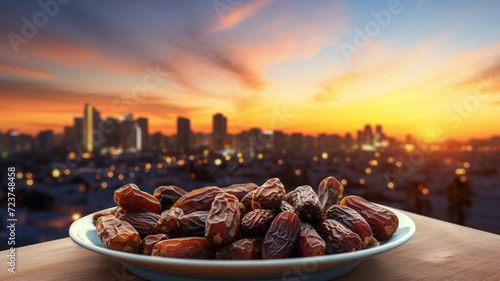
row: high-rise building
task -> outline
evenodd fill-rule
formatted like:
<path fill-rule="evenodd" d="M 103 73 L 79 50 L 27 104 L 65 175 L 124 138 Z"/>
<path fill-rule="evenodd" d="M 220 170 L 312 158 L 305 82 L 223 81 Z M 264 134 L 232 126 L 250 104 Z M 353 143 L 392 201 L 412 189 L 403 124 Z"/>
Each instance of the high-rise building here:
<path fill-rule="evenodd" d="M 263 137 L 262 130 L 259 128 L 250 128 L 248 136 L 248 140 L 249 152 L 252 156 L 257 153 L 260 152 L 264 151 L 266 147 L 265 139 Z"/>
<path fill-rule="evenodd" d="M 151 148 L 153 151 L 157 151 L 162 150 L 162 149 L 167 147 L 167 137 L 165 136 L 160 132 L 157 132 L 151 136 Z"/>
<path fill-rule="evenodd" d="M 218 113 L 214 115 L 213 114 L 212 132 L 212 136 L 211 149 L 217 151 L 215 150 L 220 150 L 224 149 L 227 133 L 227 118 L 222 115 L 223 114 Z"/>
<path fill-rule="evenodd" d="M 291 148 L 292 152 L 299 152 L 303 150 L 303 137 L 302 133 L 292 133 L 291 138 Z"/>
<path fill-rule="evenodd" d="M 100 139 L 95 136 L 99 134 L 99 126 L 101 121 L 100 118 L 100 113 L 91 105 L 87 103 L 84 110 L 84 131 L 83 136 L 85 144 L 85 149 L 87 152 L 91 152 L 95 151 L 100 148 L 101 144 Z"/>
<path fill-rule="evenodd" d="M 341 136 L 337 134 L 333 134 L 333 135 L 328 136 L 328 147 L 330 151 L 338 150 L 340 149 L 342 144 L 342 140 Z"/>
<path fill-rule="evenodd" d="M 180 153 L 184 153 L 190 151 L 191 147 L 191 137 L 190 120 L 186 118 L 181 117 L 177 117 L 177 151 Z"/>
<path fill-rule="evenodd" d="M 315 150 L 317 146 L 316 143 L 316 138 L 315 138 L 311 135 L 307 135 L 303 137 L 303 147 L 306 151 L 310 151 Z"/>
<path fill-rule="evenodd" d="M 142 150 L 146 151 L 150 149 L 149 139 L 148 124 L 148 119 L 146 118 L 140 117 L 136 121 L 141 130 L 141 138 Z"/>
<path fill-rule="evenodd" d="M 273 131 L 273 149 L 275 152 L 279 152 L 285 150 L 286 150 L 286 138 L 284 133 L 282 132 L 284 131 L 277 130 L 275 131 Z"/>
<path fill-rule="evenodd" d="M 323 133 L 320 133 L 317 138 L 317 145 L 318 149 L 324 151 L 328 150 L 327 143 L 327 134 Z"/>
<path fill-rule="evenodd" d="M 347 150 L 352 150 L 353 145 L 353 141 L 351 133 L 346 133 L 344 141 L 346 151 Z"/>
<path fill-rule="evenodd" d="M 361 148 L 363 144 L 364 139 L 364 135 L 362 131 L 360 130 L 358 130 L 357 133 L 357 143 L 358 149 L 362 149 Z"/>
<path fill-rule="evenodd" d="M 119 120 L 115 118 L 107 117 L 103 123 L 103 136 L 104 140 L 103 141 L 105 146 L 108 147 L 112 147 L 116 148 L 119 147 L 120 143 L 121 136 L 120 135 L 120 125 Z"/>
<path fill-rule="evenodd" d="M 64 147 L 69 146 L 73 149 L 76 145 L 76 134 L 75 127 L 69 126 L 65 126 L 64 129 L 64 133 L 62 141 L 62 143 L 61 143 Z"/>
<path fill-rule="evenodd" d="M 76 152 L 82 153 L 86 151 L 84 138 L 84 121 L 82 117 L 79 117 L 75 116 L 74 119 L 75 140 L 75 146 L 74 148 L 78 151 Z"/>
<path fill-rule="evenodd" d="M 203 133 L 195 133 L 197 134 L 193 134 L 194 140 L 194 144 L 192 147 L 197 150 L 201 149 L 199 150 L 207 149 L 210 147 L 211 141 L 211 135 Z"/>
<path fill-rule="evenodd" d="M 372 130 L 371 125 L 367 124 L 364 129 L 364 139 L 363 144 L 372 145 L 373 145 L 373 134 Z"/>
<path fill-rule="evenodd" d="M 37 145 L 38 151 L 43 153 L 46 152 L 50 152 L 55 146 L 55 139 L 54 134 L 52 130 L 48 130 L 44 131 L 41 131 L 37 136 Z"/>

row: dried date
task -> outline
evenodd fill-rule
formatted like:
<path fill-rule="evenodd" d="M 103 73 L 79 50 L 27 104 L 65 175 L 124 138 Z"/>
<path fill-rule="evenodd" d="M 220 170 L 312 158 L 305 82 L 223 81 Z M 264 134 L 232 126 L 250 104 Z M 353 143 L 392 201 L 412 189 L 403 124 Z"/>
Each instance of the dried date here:
<path fill-rule="evenodd" d="M 140 249 L 140 237 L 138 232 L 128 223 L 117 218 L 113 215 L 105 215 L 107 216 L 102 216 L 97 219 L 96 230 L 98 236 L 102 244 L 105 248 L 120 251 L 134 253 L 138 253 Z"/>
<path fill-rule="evenodd" d="M 221 188 L 210 186 L 208 187 L 200 188 L 192 191 L 185 195 L 180 198 L 179 200 L 174 203 L 173 207 L 177 207 L 183 210 L 186 215 L 195 211 L 201 211 L 210 210 L 212 202 L 217 195 L 224 192 Z"/>
<path fill-rule="evenodd" d="M 205 230 L 205 236 L 212 244 L 217 246 L 222 245 L 228 245 L 235 239 L 239 225 L 240 217 L 239 201 L 235 196 L 224 192 L 216 196 L 212 203 L 210 211 L 206 219 Z"/>
<path fill-rule="evenodd" d="M 136 230 L 142 238 L 148 235 L 155 233 L 155 226 L 160 217 L 158 214 L 149 212 L 144 212 L 140 213 L 126 213 L 116 217 L 131 224 Z"/>
<path fill-rule="evenodd" d="M 206 219 L 208 215 L 209 211 L 197 211 L 192 213 L 182 216 L 180 220 L 181 232 L 181 236 L 184 237 L 191 236 L 204 237 L 205 233 L 205 229 Z"/>
<path fill-rule="evenodd" d="M 166 234 L 170 237 L 173 238 L 179 237 L 181 233 L 181 227 L 180 222 L 181 218 L 184 214 L 181 208 L 172 207 L 172 208 L 163 212 L 160 217 L 157 221 L 154 227 L 155 233 L 162 233 Z"/>
<path fill-rule="evenodd" d="M 93 221 L 92 221 L 94 226 L 96 225 L 97 221 L 98 218 L 102 216 L 109 215 L 114 215 L 117 208 L 113 208 L 111 209 L 103 210 L 98 212 L 93 215 Z"/>
<path fill-rule="evenodd" d="M 333 254 L 358 250 L 362 248 L 362 242 L 360 237 L 355 233 L 340 223 L 334 220 L 330 219 L 322 219 L 318 225 L 317 231 L 326 243 L 325 253 L 329 254 Z"/>
<path fill-rule="evenodd" d="M 197 259 L 213 259 L 215 256 L 215 248 L 206 238 L 202 237 L 184 237 L 182 238 L 176 238 L 164 240 L 157 243 L 155 245 L 152 252 L 152 256 L 156 256 L 176 258 Z"/>
<path fill-rule="evenodd" d="M 298 217 L 295 213 L 287 212 L 280 212 L 274 219 L 264 237 L 261 250 L 263 259 L 277 259 L 290 257 L 294 249 L 300 228 L 300 221 Z"/>
<path fill-rule="evenodd" d="M 221 248 L 216 251 L 215 259 L 234 260 L 244 260 L 261 259 L 261 248 L 262 240 L 253 238 L 254 239 L 246 238 L 244 239 L 236 240 L 231 244 Z"/>
<path fill-rule="evenodd" d="M 385 208 L 367 201 L 359 196 L 347 196 L 341 201 L 341 205 L 347 206 L 353 209 L 357 212 L 367 221 L 371 228 L 373 232 L 373 236 L 379 241 L 383 241 L 389 239 L 397 230 L 399 224 L 398 217 L 391 211 Z"/>
<path fill-rule="evenodd" d="M 156 189 L 155 190 L 153 196 L 159 201 L 161 205 L 162 211 L 169 209 L 173 204 L 183 196 L 187 194 L 188 192 L 178 187 L 171 185 L 169 186 L 161 186 Z"/>
<path fill-rule="evenodd" d="M 280 206 L 280 212 L 286 211 L 293 212 L 295 213 L 295 209 L 291 204 L 284 200 L 283 200 Z"/>
<path fill-rule="evenodd" d="M 322 207 L 317 195 L 311 187 L 307 185 L 303 185 L 296 188 L 292 196 L 293 198 L 293 205 L 295 212 L 299 217 L 303 221 L 311 223 L 315 227 L 319 221 L 322 217 Z"/>
<path fill-rule="evenodd" d="M 325 254 L 326 243 L 320 236 L 315 229 L 311 224 L 305 222 L 301 222 L 300 229 L 295 250 L 297 257 L 304 257 L 321 256 Z"/>
<path fill-rule="evenodd" d="M 151 254 L 156 243 L 160 241 L 166 240 L 169 239 L 169 236 L 165 234 L 156 234 L 154 235 L 149 235 L 144 238 L 141 242 L 141 248 L 140 253 L 146 255 L 151 255 Z"/>
<path fill-rule="evenodd" d="M 343 194 L 344 187 L 336 178 L 332 177 L 327 177 L 320 182 L 318 189 L 318 197 L 320 202 L 322 206 L 322 212 L 325 213 L 331 205 L 339 204 L 341 198 Z"/>
<path fill-rule="evenodd" d="M 127 212 L 133 213 L 134 212 L 146 212 L 161 213 L 161 204 L 156 198 L 149 194 L 140 190 L 135 184 L 128 184 L 121 187 L 114 192 L 114 200 L 117 205 Z"/>
<path fill-rule="evenodd" d="M 234 184 L 227 187 L 222 188 L 224 191 L 235 196 L 241 201 L 245 195 L 249 192 L 257 189 L 259 187 L 254 183 L 244 183 L 240 184 Z"/>
<path fill-rule="evenodd" d="M 244 215 L 249 212 L 253 209 L 252 206 L 252 199 L 253 195 L 255 192 L 255 190 L 248 192 L 239 202 L 245 206 L 245 214 L 241 214 Z"/>
<path fill-rule="evenodd" d="M 378 245 L 378 241 L 373 237 L 373 233 L 371 228 L 367 221 L 357 212 L 351 208 L 343 205 L 332 205 L 328 210 L 325 216 L 326 218 L 333 219 L 339 222 L 351 230 L 359 235 L 362 240 L 363 244 L 363 248 L 370 248 Z"/>
<path fill-rule="evenodd" d="M 251 238 L 265 235 L 271 224 L 274 218 L 274 214 L 273 211 L 265 209 L 255 209 L 245 215 L 242 219 L 240 223 L 240 233 L 244 236 Z"/>
<path fill-rule="evenodd" d="M 285 196 L 285 189 L 283 185 L 278 178 L 273 178 L 268 180 L 261 186 L 257 189 L 255 191 L 252 198 L 252 209 L 266 209 L 275 210 L 279 209 L 282 201 Z"/>

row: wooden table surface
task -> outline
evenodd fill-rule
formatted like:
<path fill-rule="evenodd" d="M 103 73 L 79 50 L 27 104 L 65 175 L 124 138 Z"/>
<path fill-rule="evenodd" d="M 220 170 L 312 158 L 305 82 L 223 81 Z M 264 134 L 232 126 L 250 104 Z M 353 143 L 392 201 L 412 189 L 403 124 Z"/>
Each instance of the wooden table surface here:
<path fill-rule="evenodd" d="M 362 261 L 354 270 L 336 280 L 340 281 L 351 280 L 465 280 L 500 280 L 500 235 L 493 234 L 441 221 L 407 212 L 402 212 L 409 216 L 416 224 L 416 233 L 410 241 L 397 248 Z M 3 262 L 0 280 L 116 280 L 144 280 L 128 272 L 121 263 L 80 247 L 69 238 L 17 248 L 16 253 L 16 274 L 7 271 L 7 264 Z M 5 262 L 8 251 L 2 251 L 1 255 Z"/>

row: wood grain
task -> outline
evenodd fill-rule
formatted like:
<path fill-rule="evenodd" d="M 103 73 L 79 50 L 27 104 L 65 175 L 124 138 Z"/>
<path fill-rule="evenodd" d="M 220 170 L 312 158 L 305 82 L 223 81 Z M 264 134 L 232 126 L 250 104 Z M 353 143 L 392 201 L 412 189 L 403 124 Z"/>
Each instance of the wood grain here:
<path fill-rule="evenodd" d="M 500 235 L 493 234 L 441 221 L 407 212 L 402 212 L 409 216 L 416 223 L 416 233 L 410 241 L 400 247 L 362 261 L 353 271 L 335 280 L 343 281 L 351 280 L 500 280 Z M 0 276 L 0 280 L 107 280 L 111 281 L 126 280 L 135 281 L 144 280 L 129 273 L 121 263 L 85 249 L 77 245 L 69 238 L 65 238 L 44 243 L 18 248 L 16 252 L 17 266 L 15 274 L 9 273 L 5 262 Z M 1 256 L 6 257 L 8 251 L 2 251 Z"/>

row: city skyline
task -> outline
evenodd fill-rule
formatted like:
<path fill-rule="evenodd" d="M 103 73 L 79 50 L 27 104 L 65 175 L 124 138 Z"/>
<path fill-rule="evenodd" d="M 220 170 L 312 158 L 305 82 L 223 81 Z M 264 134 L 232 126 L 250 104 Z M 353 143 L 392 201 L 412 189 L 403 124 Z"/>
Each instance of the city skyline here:
<path fill-rule="evenodd" d="M 89 101 L 106 115 L 116 118 L 132 111 L 139 116 L 148 116 L 150 131 L 174 134 L 176 116 L 189 116 L 194 131 L 208 133 L 211 129 L 210 115 L 219 111 L 232 121 L 228 133 L 236 133 L 249 127 L 313 134 L 324 132 L 353 133 L 366 124 L 383 124 L 386 131 L 401 140 L 408 133 L 421 138 L 429 137 L 435 128 L 443 129 L 448 139 L 488 138 L 499 132 L 493 121 L 499 118 L 499 72 L 500 32 L 495 27 L 499 3 L 485 0 L 471 4 L 467 1 L 454 1 L 452 10 L 449 4 L 431 1 L 397 1 L 379 2 L 317 1 L 313 2 L 257 0 L 253 1 L 230 1 L 225 10 L 208 1 L 123 2 L 119 5 L 89 1 L 61 3 L 43 24 L 34 16 L 47 11 L 37 2 L 21 3 L 13 2 L 2 6 L 0 33 L 4 35 L 0 43 L 0 96 L 2 100 L 0 128 L 10 127 L 32 135 L 49 127 L 59 134 L 71 123 L 74 112 L 80 111 L 80 105 Z M 186 16 L 178 17 L 179 10 Z"/>

